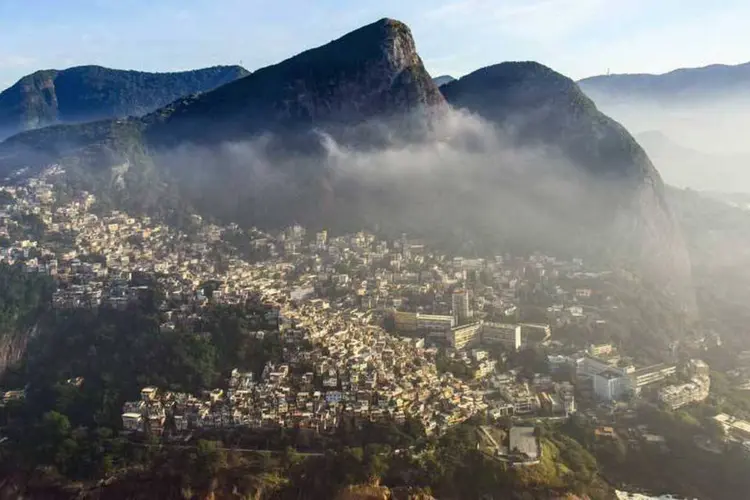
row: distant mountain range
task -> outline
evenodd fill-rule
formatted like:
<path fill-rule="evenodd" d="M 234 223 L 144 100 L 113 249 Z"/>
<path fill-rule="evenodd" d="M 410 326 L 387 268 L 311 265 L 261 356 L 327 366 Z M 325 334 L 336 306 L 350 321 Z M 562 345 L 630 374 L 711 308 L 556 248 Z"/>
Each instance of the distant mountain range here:
<path fill-rule="evenodd" d="M 581 80 L 578 85 L 602 110 L 622 123 L 639 138 L 667 183 L 699 190 L 738 191 L 750 192 L 750 147 L 745 132 L 750 126 L 750 63 L 732 66 L 712 65 L 701 68 L 680 69 L 661 75 L 638 74 L 598 76 Z"/>
<path fill-rule="evenodd" d="M 55 124 L 83 122 L 101 119 L 143 115 L 167 104 L 182 96 L 211 90 L 249 74 L 247 70 L 238 66 L 220 66 L 197 70 L 172 73 L 152 73 L 111 69 L 97 66 L 82 66 L 61 70 L 45 70 L 36 72 L 23 78 L 0 94 L 0 139 L 18 132 Z"/>
<path fill-rule="evenodd" d="M 667 104 L 674 103 L 683 103 L 688 99 L 708 100 L 741 94 L 747 96 L 750 79 L 750 63 L 736 65 L 725 65 L 717 64 L 704 67 L 679 69 L 663 74 L 621 74 L 603 75 L 582 79 L 578 83 L 582 90 L 598 103 L 608 101 L 617 102 L 637 100 L 649 100 Z"/>
<path fill-rule="evenodd" d="M 686 252 L 665 200 L 661 178 L 642 149 L 623 127 L 600 112 L 571 80 L 536 62 L 504 63 L 479 70 L 438 89 L 419 57 L 409 28 L 399 21 L 384 19 L 202 95 L 181 98 L 143 117 L 45 128 L 16 135 L 0 145 L 0 175 L 25 167 L 27 174 L 55 162 L 66 168 L 67 184 L 85 188 L 116 205 L 133 210 L 170 213 L 182 205 L 206 216 L 252 225 L 277 227 L 294 222 L 337 230 L 366 227 L 393 233 L 404 231 L 490 250 L 513 243 L 526 250 L 545 249 L 579 253 L 633 263 L 645 277 L 683 284 L 690 274 Z"/>

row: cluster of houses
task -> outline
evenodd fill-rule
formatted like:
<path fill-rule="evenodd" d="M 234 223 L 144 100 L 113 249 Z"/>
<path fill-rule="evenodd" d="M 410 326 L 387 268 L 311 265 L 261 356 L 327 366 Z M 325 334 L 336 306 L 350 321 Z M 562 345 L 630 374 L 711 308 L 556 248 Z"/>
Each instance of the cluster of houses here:
<path fill-rule="evenodd" d="M 590 381 L 598 399 L 613 400 L 674 375 L 676 366 L 664 365 L 629 370 L 605 346 L 593 346 L 591 352 L 575 355 L 552 333 L 570 323 L 606 324 L 601 314 L 618 306 L 596 286 L 613 275 L 610 271 L 587 269 L 579 258 L 567 261 L 539 254 L 524 257 L 496 256 L 492 259 L 451 257 L 430 250 L 424 242 L 402 237 L 388 241 L 366 232 L 330 237 L 325 230 L 311 235 L 298 224 L 276 233 L 211 224 L 194 215 L 191 235 L 147 217 L 98 209 L 95 197 L 85 192 L 72 198 L 58 199 L 54 186 L 59 167 L 52 168 L 18 185 L 0 187 L 0 260 L 10 263 L 21 262 L 29 272 L 50 274 L 58 284 L 52 303 L 57 308 L 125 307 L 149 291 L 154 280 L 165 293 L 160 310 L 163 330 L 173 330 L 182 321 L 199 319 L 203 306 L 216 303 L 244 304 L 251 296 L 266 306 L 268 332 L 247 332 L 248 336 L 278 335 L 284 346 L 285 358 L 271 362 L 261 374 L 236 372 L 225 388 L 188 396 L 146 387 L 140 398 L 123 406 L 123 426 L 126 430 L 155 432 L 238 426 L 300 426 L 325 431 L 335 428 L 342 415 L 368 420 L 417 418 L 429 432 L 438 432 L 485 410 L 497 417 L 541 412 L 565 415 L 576 410 L 573 386 L 539 374 L 532 380 L 506 368 L 503 353 L 513 353 L 526 347 L 543 346 L 549 353 L 549 370 L 571 369 L 580 381 Z M 700 398 L 709 388 L 694 377 L 686 384 L 662 391 L 663 404 L 675 408 Z M 455 362 L 466 364 L 473 376 L 466 379 L 437 371 L 436 357 L 445 353 Z M 42 234 L 17 232 L 30 218 L 40 223 Z M 531 322 L 520 311 L 539 311 Z"/>
<path fill-rule="evenodd" d="M 296 427 L 328 432 L 336 429 L 342 417 L 351 417 L 360 421 L 403 420 L 408 416 L 420 419 L 427 432 L 439 432 L 489 408 L 481 394 L 450 374 L 438 374 L 433 360 L 434 352 L 427 351 L 407 339 L 397 339 L 379 328 L 363 326 L 335 317 L 326 319 L 314 308 L 303 307 L 293 310 L 282 310 L 283 317 L 294 325 L 277 333 L 292 343 L 311 342 L 312 348 L 292 356 L 283 364 L 268 363 L 257 381 L 252 374 L 233 370 L 226 391 L 219 389 L 209 390 L 200 395 L 175 394 L 150 387 L 143 389 L 140 401 L 128 402 L 123 407 L 123 428 L 127 430 L 162 433 L 166 427 L 177 432 L 242 426 L 254 428 Z"/>

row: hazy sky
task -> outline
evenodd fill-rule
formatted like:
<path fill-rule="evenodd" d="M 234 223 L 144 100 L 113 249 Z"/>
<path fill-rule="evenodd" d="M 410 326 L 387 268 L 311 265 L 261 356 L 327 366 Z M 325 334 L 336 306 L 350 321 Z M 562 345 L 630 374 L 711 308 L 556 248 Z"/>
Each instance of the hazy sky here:
<path fill-rule="evenodd" d="M 427 68 L 434 76 L 447 73 L 458 76 L 483 66 L 507 60 L 537 60 L 576 79 L 607 72 L 662 72 L 679 67 L 699 66 L 718 62 L 732 64 L 750 61 L 750 32 L 747 28 L 750 6 L 747 0 L 275 0 L 0 0 L 0 88 L 5 88 L 33 70 L 87 64 L 152 71 L 182 70 L 218 64 L 238 64 L 252 70 L 278 61 L 383 17 L 395 17 L 410 25 Z"/>

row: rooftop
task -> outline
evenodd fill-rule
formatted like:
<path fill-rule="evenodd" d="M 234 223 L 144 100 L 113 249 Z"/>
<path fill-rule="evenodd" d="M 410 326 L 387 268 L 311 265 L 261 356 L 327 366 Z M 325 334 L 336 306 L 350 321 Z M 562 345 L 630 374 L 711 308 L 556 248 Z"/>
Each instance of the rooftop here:
<path fill-rule="evenodd" d="M 513 427 L 510 429 L 509 448 L 512 451 L 517 450 L 531 458 L 538 458 L 538 452 L 536 438 L 534 434 L 534 427 Z"/>

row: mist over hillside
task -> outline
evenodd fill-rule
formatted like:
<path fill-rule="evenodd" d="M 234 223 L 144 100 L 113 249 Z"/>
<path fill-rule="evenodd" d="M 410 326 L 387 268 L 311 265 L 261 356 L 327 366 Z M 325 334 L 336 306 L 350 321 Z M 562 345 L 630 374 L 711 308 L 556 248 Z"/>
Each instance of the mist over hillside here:
<path fill-rule="evenodd" d="M 677 142 L 665 134 L 659 131 L 652 130 L 635 135 L 638 141 L 647 152 L 667 183 L 674 186 L 684 188 L 690 188 L 700 191 L 741 192 L 750 193 L 750 175 L 748 175 L 748 166 L 750 166 L 750 153 L 736 152 L 717 152 L 713 153 L 687 146 Z"/>
<path fill-rule="evenodd" d="M 750 63 L 735 66 L 713 65 L 707 67 L 676 70 L 662 75 L 639 74 L 598 76 L 581 80 L 579 84 L 604 112 L 621 122 L 636 136 L 647 133 L 643 138 L 642 144 L 664 176 L 666 183 L 701 190 L 750 191 L 750 176 L 747 172 L 750 150 L 744 132 L 750 125 L 750 94 L 747 90 L 750 82 Z"/>
<path fill-rule="evenodd" d="M 292 154 L 278 145 L 290 139 L 267 134 L 248 141 L 222 143 L 217 147 L 185 145 L 158 153 L 156 161 L 162 168 L 178 173 L 187 198 L 197 202 L 199 211 L 221 214 L 223 219 L 241 215 L 263 227 L 273 227 L 295 221 L 316 227 L 355 230 L 359 227 L 379 228 L 393 235 L 405 231 L 418 235 L 455 241 L 486 251 L 497 245 L 508 245 L 529 250 L 541 246 L 572 251 L 586 249 L 579 244 L 588 232 L 604 231 L 619 207 L 612 207 L 608 201 L 621 190 L 617 182 L 599 181 L 565 160 L 556 148 L 519 147 L 489 122 L 466 111 L 449 110 L 425 127 L 420 140 L 407 140 L 398 131 L 403 124 L 377 120 L 361 123 L 345 135 L 378 139 L 367 145 L 349 140 L 334 129 L 317 129 L 304 137 L 319 150 Z M 208 186 L 215 186 L 216 193 L 207 192 Z M 602 240 L 590 245 L 606 247 Z"/>

